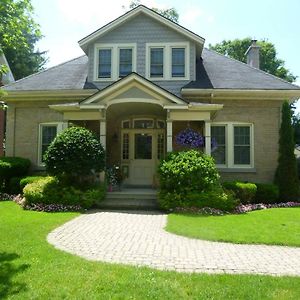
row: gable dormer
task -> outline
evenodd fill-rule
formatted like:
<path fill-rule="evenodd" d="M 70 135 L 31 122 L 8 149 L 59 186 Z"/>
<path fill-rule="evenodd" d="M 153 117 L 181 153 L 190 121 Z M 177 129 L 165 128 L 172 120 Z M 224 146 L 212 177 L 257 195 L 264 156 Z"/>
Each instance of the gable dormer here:
<path fill-rule="evenodd" d="M 100 88 L 125 76 L 132 72 L 135 72 L 142 76 L 163 86 L 165 81 L 169 81 L 181 83 L 195 79 L 195 67 L 196 56 L 200 57 L 204 43 L 204 39 L 188 30 L 153 11 L 141 5 L 130 11 L 79 41 L 81 47 L 89 57 L 89 67 L 88 80 L 96 83 Z"/>

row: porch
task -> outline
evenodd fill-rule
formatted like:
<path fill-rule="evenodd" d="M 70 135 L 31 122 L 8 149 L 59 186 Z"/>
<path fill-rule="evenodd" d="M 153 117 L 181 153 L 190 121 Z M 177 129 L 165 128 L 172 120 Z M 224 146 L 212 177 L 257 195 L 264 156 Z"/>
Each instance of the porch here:
<path fill-rule="evenodd" d="M 224 106 L 218 104 L 196 103 L 189 103 L 135 74 L 132 74 L 78 103 L 68 104 L 51 105 L 50 107 L 61 112 L 65 121 L 70 126 L 74 125 L 86 127 L 96 134 L 106 151 L 107 159 L 107 166 L 118 166 L 123 185 L 145 186 L 156 188 L 158 184 L 157 169 L 160 160 L 165 157 L 166 153 L 179 149 L 175 141 L 176 134 L 188 127 L 195 129 L 205 137 L 205 147 L 203 151 L 207 154 L 211 154 L 211 121 L 215 113 Z"/>

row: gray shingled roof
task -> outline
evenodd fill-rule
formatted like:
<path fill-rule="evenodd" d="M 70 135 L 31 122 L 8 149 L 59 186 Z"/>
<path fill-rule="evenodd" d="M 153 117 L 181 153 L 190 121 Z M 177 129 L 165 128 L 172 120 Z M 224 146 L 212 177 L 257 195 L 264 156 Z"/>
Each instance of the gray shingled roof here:
<path fill-rule="evenodd" d="M 300 87 L 289 83 L 281 79 L 236 60 L 230 58 L 208 49 L 203 48 L 202 59 L 197 62 L 197 75 L 196 81 L 191 82 L 182 88 L 189 89 L 240 89 L 275 90 L 295 90 L 300 89 Z"/>
<path fill-rule="evenodd" d="M 267 73 L 240 62 L 219 54 L 207 49 L 203 49 L 202 59 L 197 62 L 197 79 L 187 84 L 182 88 L 189 89 L 253 89 L 264 90 L 268 89 L 279 90 L 298 90 L 300 87 L 296 86 Z M 97 89 L 91 82 L 86 82 L 88 67 L 88 60 L 87 56 L 82 56 L 32 75 L 5 86 L 4 88 L 9 91 L 24 90 L 22 91 L 39 90 L 68 90 L 91 89 Z"/>
<path fill-rule="evenodd" d="M 43 90 L 72 90 L 81 89 L 85 88 L 87 75 L 88 65 L 88 58 L 84 55 L 53 67 L 29 76 L 19 80 L 14 83 L 4 86 L 5 90 L 10 91 L 22 90 L 26 91 Z"/>

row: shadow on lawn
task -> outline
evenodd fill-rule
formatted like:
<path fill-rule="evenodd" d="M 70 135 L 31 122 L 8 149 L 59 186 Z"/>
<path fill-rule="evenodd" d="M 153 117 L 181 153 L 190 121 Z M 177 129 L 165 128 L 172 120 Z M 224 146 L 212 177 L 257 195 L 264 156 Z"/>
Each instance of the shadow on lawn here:
<path fill-rule="evenodd" d="M 0 299 L 2 299 L 8 297 L 9 295 L 13 295 L 26 290 L 26 284 L 15 281 L 13 277 L 18 273 L 25 271 L 29 266 L 28 264 L 17 265 L 14 261 L 20 257 L 17 253 L 12 253 L 0 252 Z"/>

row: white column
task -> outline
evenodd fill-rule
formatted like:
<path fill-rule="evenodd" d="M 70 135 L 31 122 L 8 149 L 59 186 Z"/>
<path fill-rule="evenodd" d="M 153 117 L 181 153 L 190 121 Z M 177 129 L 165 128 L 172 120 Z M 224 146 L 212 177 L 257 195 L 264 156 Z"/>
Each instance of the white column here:
<path fill-rule="evenodd" d="M 101 115 L 100 122 L 100 142 L 102 145 L 105 151 L 106 149 L 106 111 L 107 110 L 103 109 L 101 110 L 100 111 Z"/>
<path fill-rule="evenodd" d="M 173 144 L 172 127 L 172 120 L 167 120 L 167 152 L 171 152 L 173 149 Z"/>
<path fill-rule="evenodd" d="M 211 155 L 211 122 L 209 121 L 205 121 L 205 152 L 207 155 Z"/>
<path fill-rule="evenodd" d="M 106 120 L 100 120 L 100 141 L 104 149 L 106 150 Z"/>

